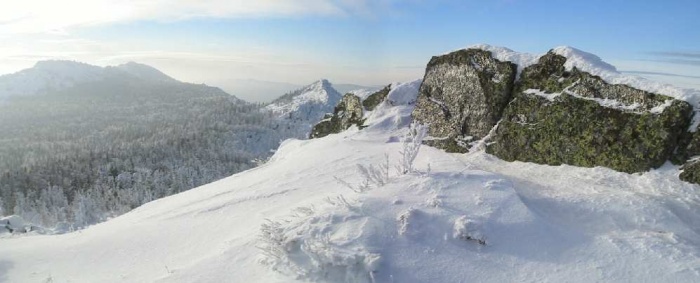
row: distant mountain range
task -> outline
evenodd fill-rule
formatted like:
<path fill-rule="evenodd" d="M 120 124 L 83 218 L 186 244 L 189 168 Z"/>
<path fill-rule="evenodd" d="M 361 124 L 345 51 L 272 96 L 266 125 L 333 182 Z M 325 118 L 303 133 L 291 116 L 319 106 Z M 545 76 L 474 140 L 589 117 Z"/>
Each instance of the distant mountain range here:
<path fill-rule="evenodd" d="M 4 98 L 14 96 L 25 96 L 48 93 L 62 90 L 82 83 L 95 82 L 117 77 L 148 81 L 153 82 L 175 82 L 177 81 L 154 68 L 143 64 L 132 62 L 112 67 L 100 67 L 73 61 L 40 61 L 33 67 L 16 73 L 0 76 L 0 98 Z"/>
<path fill-rule="evenodd" d="M 278 99 L 268 105 L 246 102 L 216 87 L 180 82 L 152 67 L 134 62 L 111 67 L 99 67 L 72 61 L 43 61 L 28 69 L 0 77 L 0 197 L 0 214 L 17 214 L 31 223 L 49 228 L 62 223 L 64 229 L 77 229 L 126 212 L 146 202 L 196 187 L 253 167 L 268 158 L 283 140 L 290 138 L 307 138 L 312 125 L 318 122 L 326 112 L 332 112 L 341 95 L 326 79 L 293 91 L 277 93 Z M 50 203 L 44 196 L 52 195 Z"/>
<path fill-rule="evenodd" d="M 281 82 L 247 79 L 233 79 L 235 80 L 217 81 L 213 83 L 226 91 L 241 98 L 251 102 L 270 102 L 276 99 L 282 94 L 288 93 L 305 87 L 304 85 Z M 333 83 L 333 88 L 342 94 L 358 90 L 375 90 L 381 88 L 380 86 L 369 86 L 354 84 L 337 84 Z"/>
<path fill-rule="evenodd" d="M 154 82 L 176 82 L 176 80 L 153 67 L 135 62 L 130 62 L 116 66 L 100 67 L 74 61 L 60 60 L 38 61 L 34 67 L 10 74 L 0 76 L 0 99 L 15 96 L 23 96 L 54 92 L 82 83 L 99 81 L 112 77 L 127 77 Z M 235 79 L 214 83 L 219 87 L 230 94 L 251 102 L 271 102 L 282 95 L 306 87 L 303 85 L 281 82 L 247 79 Z M 334 84 L 333 88 L 342 94 L 358 90 L 374 90 L 380 88 L 379 86 L 366 86 L 354 84 Z"/>

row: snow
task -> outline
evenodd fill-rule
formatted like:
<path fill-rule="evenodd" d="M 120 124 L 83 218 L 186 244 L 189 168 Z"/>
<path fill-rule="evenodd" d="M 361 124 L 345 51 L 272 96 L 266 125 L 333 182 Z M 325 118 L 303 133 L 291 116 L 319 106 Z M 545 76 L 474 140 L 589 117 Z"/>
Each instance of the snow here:
<path fill-rule="evenodd" d="M 535 95 L 538 96 L 543 97 L 550 101 L 553 101 L 563 93 L 548 93 L 538 89 L 528 89 L 524 91 L 523 92 L 523 93 L 531 95 Z"/>
<path fill-rule="evenodd" d="M 21 96 L 40 94 L 49 90 L 58 90 L 70 87 L 76 84 L 86 82 L 99 80 L 104 77 L 102 68 L 82 63 L 71 61 L 63 61 L 54 60 L 50 61 L 40 61 L 32 68 L 28 69 L 12 74 L 0 76 L 0 97 Z"/>
<path fill-rule="evenodd" d="M 636 76 L 625 75 L 617 71 L 615 67 L 605 62 L 597 56 L 577 49 L 572 47 L 563 46 L 552 49 L 554 53 L 566 57 L 567 61 L 564 66 L 570 70 L 575 67 L 581 70 L 600 77 L 607 82 L 613 84 L 624 84 L 645 91 L 665 95 L 680 100 L 686 101 L 692 105 L 696 110 L 700 108 L 700 90 L 682 88 L 650 80 Z M 696 116 L 695 126 L 700 123 Z"/>
<path fill-rule="evenodd" d="M 700 90 L 682 88 L 646 79 L 641 77 L 628 75 L 618 72 L 615 67 L 603 61 L 600 57 L 569 46 L 562 46 L 551 49 L 554 53 L 568 58 L 564 66 L 570 71 L 575 67 L 578 69 L 600 77 L 607 82 L 613 84 L 624 84 L 645 91 L 664 95 L 690 103 L 696 111 L 700 109 Z M 518 65 L 518 74 L 526 67 L 536 63 L 543 54 L 537 55 L 516 52 L 506 48 L 484 44 L 478 44 L 467 48 L 471 48 L 491 51 L 494 58 L 503 61 L 509 61 Z M 695 115 L 694 120 L 691 126 L 690 130 L 694 132 L 700 123 L 700 115 Z"/>
<path fill-rule="evenodd" d="M 150 66 L 134 62 L 129 62 L 124 64 L 119 65 L 113 68 L 118 70 L 132 75 L 139 78 L 150 81 L 155 81 L 172 82 L 176 80 L 170 77 L 158 70 Z M 108 70 L 113 67 L 107 67 Z"/>
<path fill-rule="evenodd" d="M 560 46 L 552 49 L 552 53 L 568 58 L 564 65 L 567 70 L 571 71 L 575 67 L 583 71 L 596 75 L 596 73 L 609 72 L 617 73 L 617 69 L 613 66 L 605 62 L 599 57 L 593 54 L 585 52 L 575 48 L 567 46 Z"/>
<path fill-rule="evenodd" d="M 295 96 L 289 101 L 281 101 L 270 104 L 266 108 L 275 113 L 279 114 L 280 116 L 284 116 L 292 112 L 298 111 L 307 105 L 313 104 L 330 105 L 332 109 L 337 103 L 341 99 L 342 95 L 333 89 L 331 83 L 324 79 L 322 79 L 302 89 L 299 94 Z"/>
<path fill-rule="evenodd" d="M 391 85 L 391 89 L 387 96 L 387 101 L 392 105 L 406 105 L 415 103 L 417 96 L 419 92 L 422 81 L 422 79 L 418 79 L 416 80 L 404 83 L 394 83 Z"/>
<path fill-rule="evenodd" d="M 274 115 L 282 122 L 288 124 L 283 127 L 292 131 L 289 136 L 302 139 L 307 137 L 315 124 L 322 120 L 326 113 L 332 113 L 335 107 L 343 96 L 335 89 L 329 81 L 322 79 L 299 90 L 279 98 L 264 108 L 264 111 L 269 111 Z"/>
<path fill-rule="evenodd" d="M 514 63 L 517 65 L 517 78 L 523 69 L 529 66 L 537 63 L 540 56 L 532 54 L 516 52 L 510 49 L 504 47 L 494 46 L 486 44 L 478 44 L 467 47 L 470 49 L 478 49 L 492 52 L 492 57 L 500 61 L 506 61 Z"/>
<path fill-rule="evenodd" d="M 550 101 L 553 101 L 563 93 L 570 95 L 577 98 L 596 102 L 603 107 L 622 110 L 627 111 L 638 113 L 644 113 L 637 110 L 641 105 L 639 103 L 627 104 L 614 99 L 587 97 L 579 95 L 569 90 L 570 86 L 561 93 L 547 93 L 543 91 L 536 89 L 527 89 L 522 93 L 543 97 Z M 673 100 L 668 100 L 664 103 L 656 106 L 649 110 L 650 113 L 655 114 L 659 114 L 663 112 L 665 108 L 672 105 Z"/>
<path fill-rule="evenodd" d="M 366 98 L 380 90 L 382 89 L 380 88 L 361 88 L 363 89 L 358 89 L 347 92 L 355 95 L 358 96 L 361 100 L 365 100 Z"/>
<path fill-rule="evenodd" d="M 696 111 L 700 111 L 700 90 L 683 88 L 650 80 L 637 76 L 633 76 L 620 73 L 614 66 L 605 62 L 599 57 L 593 54 L 582 51 L 573 47 L 565 46 L 556 47 L 551 50 L 555 54 L 568 58 L 564 66 L 571 71 L 574 67 L 580 70 L 600 77 L 605 81 L 611 84 L 624 84 L 642 90 L 653 93 L 665 95 L 680 100 L 688 102 Z M 492 52 L 492 57 L 501 61 L 509 61 L 518 65 L 518 77 L 523 69 L 538 62 L 538 58 L 545 54 L 537 55 L 517 52 L 503 47 L 494 46 L 486 44 L 475 44 L 467 48 L 486 50 Z M 700 124 L 700 115 L 695 115 L 689 129 L 690 132 L 695 132 Z M 668 100 L 664 104 L 654 107 L 650 113 L 661 113 L 662 111 L 673 102 Z M 615 101 L 604 101 L 599 103 L 614 107 L 629 108 L 634 105 L 622 105 Z"/>
<path fill-rule="evenodd" d="M 700 199 L 698 186 L 679 181 L 677 167 L 670 165 L 643 174 L 626 174 L 603 168 L 584 168 L 501 161 L 479 149 L 467 154 L 451 154 L 425 146 L 421 148 L 413 166 L 420 171 L 409 175 L 391 171 L 386 184 L 358 194 L 338 182 L 335 177 L 353 185 L 363 181 L 356 167 L 383 164 L 387 154 L 392 169 L 397 163 L 412 106 L 382 104 L 367 116 L 369 126 L 361 131 L 355 128 L 317 140 L 286 140 L 267 164 L 216 182 L 147 204 L 115 219 L 69 234 L 0 238 L 0 282 L 410 282 L 612 282 L 617 281 L 700 282 Z M 414 94 L 407 91 L 400 101 L 409 101 Z"/>
<path fill-rule="evenodd" d="M 667 100 L 662 104 L 656 106 L 651 109 L 650 110 L 649 112 L 653 114 L 660 114 L 668 107 L 672 106 L 673 102 L 674 101 L 670 99 L 668 100 Z"/>

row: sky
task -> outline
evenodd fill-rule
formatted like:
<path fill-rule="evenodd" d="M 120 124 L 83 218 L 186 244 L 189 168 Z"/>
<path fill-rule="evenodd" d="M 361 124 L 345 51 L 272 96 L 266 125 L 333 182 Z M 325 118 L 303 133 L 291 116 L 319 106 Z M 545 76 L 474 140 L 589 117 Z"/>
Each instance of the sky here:
<path fill-rule="evenodd" d="M 0 38 L 0 74 L 12 73 L 32 66 L 39 60 L 58 59 L 74 60 L 102 66 L 134 61 L 151 65 L 182 81 L 220 86 L 226 90 L 247 82 L 271 82 L 301 85 L 325 78 L 337 83 L 380 85 L 422 77 L 425 66 L 432 56 L 480 43 L 502 46 L 518 51 L 541 54 L 556 46 L 567 45 L 595 54 L 624 72 L 652 78 L 685 87 L 700 88 L 700 0 L 646 0 L 642 1 L 614 0 L 549 0 L 255 0 L 70 0 L 56 1 L 34 0 L 0 0 Z"/>

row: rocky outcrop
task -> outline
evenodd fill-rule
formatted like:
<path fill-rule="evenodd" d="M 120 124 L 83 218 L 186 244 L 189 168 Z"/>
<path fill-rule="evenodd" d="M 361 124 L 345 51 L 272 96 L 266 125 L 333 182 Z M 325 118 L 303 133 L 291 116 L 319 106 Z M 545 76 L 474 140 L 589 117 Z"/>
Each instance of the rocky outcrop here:
<path fill-rule="evenodd" d="M 509 161 L 518 160 L 552 165 L 567 164 L 585 167 L 602 166 L 625 172 L 639 172 L 658 167 L 671 158 L 683 133 L 688 129 L 693 108 L 685 102 L 635 89 L 625 85 L 610 85 L 600 78 L 578 70 L 567 71 L 564 66 L 567 58 L 550 53 L 541 58 L 538 63 L 523 70 L 514 99 L 506 109 L 487 152 Z"/>
<path fill-rule="evenodd" d="M 700 157 L 700 134 L 700 126 L 692 133 L 687 133 L 677 151 L 675 156 L 674 163 L 678 164 L 682 164 L 680 178 L 682 180 L 692 183 L 700 184 Z"/>
<path fill-rule="evenodd" d="M 318 138 L 343 131 L 349 128 L 353 125 L 356 125 L 361 128 L 364 122 L 363 115 L 363 107 L 360 98 L 354 94 L 348 93 L 343 96 L 341 100 L 335 108 L 333 115 L 327 114 L 322 121 L 315 125 L 311 131 L 310 138 Z"/>
<path fill-rule="evenodd" d="M 679 177 L 681 180 L 692 183 L 699 184 L 700 184 L 700 160 L 692 160 L 687 163 L 681 167 L 682 172 L 681 173 Z"/>
<path fill-rule="evenodd" d="M 468 143 L 485 137 L 499 120 L 506 105 L 510 101 L 516 74 L 516 65 L 510 62 L 503 62 L 495 59 L 491 56 L 491 52 L 478 49 L 467 49 L 432 58 L 428 65 L 413 115 L 415 121 L 430 125 L 429 135 L 433 137 L 428 143 L 451 152 L 466 152 L 468 148 Z"/>
<path fill-rule="evenodd" d="M 362 102 L 363 107 L 368 111 L 372 111 L 373 110 L 380 104 L 385 100 L 391 90 L 391 85 L 390 85 L 388 86 L 387 86 L 381 90 L 374 93 L 370 95 L 363 101 Z"/>
<path fill-rule="evenodd" d="M 412 114 L 417 122 L 430 124 L 431 145 L 453 152 L 465 152 L 470 141 L 483 138 L 494 128 L 488 141 L 487 152 L 507 161 L 523 161 L 554 165 L 567 164 L 586 167 L 603 166 L 625 172 L 639 172 L 660 166 L 677 155 L 676 150 L 686 134 L 693 112 L 691 105 L 686 102 L 622 85 L 608 83 L 601 78 L 575 68 L 566 68 L 567 58 L 552 52 L 540 57 L 538 62 L 523 69 L 516 81 L 516 65 L 492 58 L 489 51 L 468 49 L 433 58 L 428 66 L 416 108 Z M 685 170 L 689 176 L 694 170 Z M 700 164 L 697 172 L 700 177 Z"/>

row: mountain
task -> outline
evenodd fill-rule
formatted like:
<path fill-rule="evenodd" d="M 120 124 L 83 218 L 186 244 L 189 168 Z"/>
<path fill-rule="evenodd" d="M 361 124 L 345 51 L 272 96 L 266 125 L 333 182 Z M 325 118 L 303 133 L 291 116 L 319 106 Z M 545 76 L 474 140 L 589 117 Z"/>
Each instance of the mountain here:
<path fill-rule="evenodd" d="M 50 61 L 40 61 L 33 67 L 16 73 L 0 76 L 0 98 L 6 98 L 16 96 L 27 96 L 57 92 L 77 85 L 92 82 L 96 82 L 110 78 L 119 77 L 126 77 L 153 82 L 175 82 L 177 81 L 156 69 L 149 66 L 132 62 L 112 67 L 100 67 L 74 61 L 52 60 Z"/>
<path fill-rule="evenodd" d="M 336 90 L 342 94 L 349 93 L 356 93 L 354 92 L 362 93 L 369 92 L 371 93 L 376 91 L 382 88 L 384 86 L 366 86 L 354 84 L 333 84 L 333 86 Z"/>
<path fill-rule="evenodd" d="M 134 62 L 130 62 L 113 67 L 107 67 L 110 69 L 117 70 L 128 74 L 140 79 L 155 82 L 159 81 L 162 82 L 176 82 L 176 80 L 157 69 L 147 65 Z"/>
<path fill-rule="evenodd" d="M 151 67 L 135 63 L 103 68 L 70 61 L 39 62 L 35 67 L 0 78 L 6 87 L 12 85 L 0 108 L 0 215 L 16 214 L 35 225 L 64 232 L 79 229 L 119 215 L 150 201 L 199 186 L 254 167 L 269 156 L 287 136 L 287 132 L 276 130 L 278 122 L 260 109 L 260 105 L 245 102 L 215 87 L 179 82 Z"/>
<path fill-rule="evenodd" d="M 382 101 L 363 114 L 365 128 L 354 127 L 315 140 L 286 140 L 266 164 L 186 192 L 151 202 L 128 213 L 76 233 L 50 236 L 15 236 L 0 238 L 0 281 L 13 282 L 355 282 L 613 282 L 625 281 L 696 282 L 700 279 L 700 197 L 697 186 L 678 180 L 678 167 L 670 165 L 633 175 L 601 167 L 586 168 L 567 165 L 553 166 L 524 162 L 507 162 L 485 152 L 486 138 L 469 153 L 450 153 L 434 147 L 420 146 L 427 129 L 410 123 L 423 93 L 416 82 L 390 85 Z M 487 57 L 477 65 L 486 68 Z"/>
<path fill-rule="evenodd" d="M 77 62 L 69 61 L 40 61 L 32 68 L 28 69 L 12 74 L 0 76 L 0 98 L 5 98 L 13 96 L 28 96 L 63 89 L 81 83 L 100 80 L 104 77 L 104 69 L 99 67 Z"/>
<path fill-rule="evenodd" d="M 325 114 L 333 112 L 335 106 L 340 100 L 342 96 L 332 85 L 329 81 L 322 79 L 298 90 L 286 94 L 278 98 L 264 108 L 273 114 L 280 122 L 280 127 L 291 133 L 291 136 L 301 139 L 307 138 L 311 130 L 312 126 L 323 118 Z"/>

